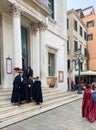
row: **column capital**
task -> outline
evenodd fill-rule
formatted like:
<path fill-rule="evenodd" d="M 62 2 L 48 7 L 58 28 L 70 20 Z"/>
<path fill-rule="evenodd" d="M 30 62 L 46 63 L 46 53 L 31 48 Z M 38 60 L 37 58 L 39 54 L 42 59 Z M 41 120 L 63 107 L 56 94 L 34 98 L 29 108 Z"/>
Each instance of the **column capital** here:
<path fill-rule="evenodd" d="M 10 9 L 9 9 L 11 14 L 14 16 L 20 17 L 20 15 L 22 11 L 20 7 L 20 6 L 15 3 L 14 3 L 10 5 Z"/>
<path fill-rule="evenodd" d="M 43 22 L 39 22 L 38 25 L 39 29 L 42 30 L 46 30 L 48 26 L 47 25 L 47 24 Z"/>
<path fill-rule="evenodd" d="M 38 23 L 32 23 L 31 26 L 32 31 L 35 33 L 38 31 Z"/>

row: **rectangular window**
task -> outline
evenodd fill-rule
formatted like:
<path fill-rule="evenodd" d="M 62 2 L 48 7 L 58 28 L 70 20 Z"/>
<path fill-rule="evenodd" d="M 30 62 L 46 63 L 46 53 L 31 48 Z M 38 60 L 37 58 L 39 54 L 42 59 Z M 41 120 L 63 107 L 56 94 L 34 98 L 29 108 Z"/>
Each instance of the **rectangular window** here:
<path fill-rule="evenodd" d="M 82 36 L 82 27 L 80 25 L 80 36 Z"/>
<path fill-rule="evenodd" d="M 82 45 L 80 45 L 80 50 L 82 53 Z"/>
<path fill-rule="evenodd" d="M 77 31 L 77 22 L 74 18 L 74 30 Z"/>
<path fill-rule="evenodd" d="M 94 27 L 94 21 L 90 21 L 88 22 L 87 23 L 87 28 Z"/>
<path fill-rule="evenodd" d="M 89 41 L 93 40 L 93 34 L 88 34 L 87 37 L 87 41 Z"/>
<path fill-rule="evenodd" d="M 67 17 L 67 31 L 69 28 L 69 19 Z"/>
<path fill-rule="evenodd" d="M 84 57 L 87 57 L 87 50 L 88 49 L 84 48 Z"/>
<path fill-rule="evenodd" d="M 71 69 L 70 68 L 70 60 L 67 60 L 67 70 Z"/>
<path fill-rule="evenodd" d="M 78 42 L 74 40 L 74 52 L 77 52 L 78 48 Z"/>
<path fill-rule="evenodd" d="M 55 54 L 51 53 L 48 53 L 48 70 L 49 76 L 55 76 Z"/>
<path fill-rule="evenodd" d="M 69 43 L 69 39 L 67 42 L 67 51 L 68 53 L 70 49 L 68 48 L 70 48 Z"/>
<path fill-rule="evenodd" d="M 87 35 L 85 31 L 84 32 L 84 36 L 85 42 L 87 39 Z"/>
<path fill-rule="evenodd" d="M 54 0 L 48 0 L 48 7 L 50 8 L 51 12 L 51 18 L 54 19 Z"/>

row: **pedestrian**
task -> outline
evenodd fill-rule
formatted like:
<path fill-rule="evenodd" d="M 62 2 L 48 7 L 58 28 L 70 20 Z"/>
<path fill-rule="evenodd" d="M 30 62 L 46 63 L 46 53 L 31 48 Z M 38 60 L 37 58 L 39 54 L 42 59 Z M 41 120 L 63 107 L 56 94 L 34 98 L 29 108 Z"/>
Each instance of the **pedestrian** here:
<path fill-rule="evenodd" d="M 75 89 L 75 84 L 73 80 L 71 80 L 71 91 L 74 91 Z"/>
<path fill-rule="evenodd" d="M 82 117 L 84 117 L 91 123 L 95 121 L 96 119 L 96 101 L 95 103 L 96 99 L 95 101 L 96 97 L 96 84 L 93 84 L 92 89 L 91 86 L 87 86 L 87 87 L 84 92 L 83 96 L 82 105 Z M 95 100 L 94 98 L 95 96 Z"/>
<path fill-rule="evenodd" d="M 29 76 L 28 79 L 28 86 L 29 96 L 29 100 L 32 101 L 33 99 L 33 80 L 31 76 Z"/>
<path fill-rule="evenodd" d="M 17 103 L 19 107 L 21 103 L 21 95 L 22 91 L 20 90 L 22 90 L 23 82 L 23 73 L 22 69 L 20 69 L 16 72 L 20 73 L 14 78 L 13 84 L 13 88 L 12 92 L 11 101 L 13 103 Z"/>
<path fill-rule="evenodd" d="M 36 103 L 36 105 L 41 105 L 39 104 L 43 102 L 42 90 L 41 87 L 41 80 L 40 82 L 38 75 L 35 79 L 34 83 L 33 84 L 33 99 Z"/>
<path fill-rule="evenodd" d="M 27 74 L 28 72 L 28 77 L 31 76 L 29 77 L 33 78 L 33 70 L 29 65 L 28 70 Z"/>

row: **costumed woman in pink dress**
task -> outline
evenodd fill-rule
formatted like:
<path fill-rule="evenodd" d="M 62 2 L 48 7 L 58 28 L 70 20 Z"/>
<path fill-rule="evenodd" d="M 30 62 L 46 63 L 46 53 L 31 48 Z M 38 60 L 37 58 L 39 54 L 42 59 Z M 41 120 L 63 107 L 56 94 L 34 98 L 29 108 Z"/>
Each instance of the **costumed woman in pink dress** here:
<path fill-rule="evenodd" d="M 88 86 L 84 92 L 83 96 L 82 105 L 82 117 L 84 117 L 91 123 L 95 121 L 96 119 L 96 84 L 93 84 L 91 89 L 91 86 Z"/>

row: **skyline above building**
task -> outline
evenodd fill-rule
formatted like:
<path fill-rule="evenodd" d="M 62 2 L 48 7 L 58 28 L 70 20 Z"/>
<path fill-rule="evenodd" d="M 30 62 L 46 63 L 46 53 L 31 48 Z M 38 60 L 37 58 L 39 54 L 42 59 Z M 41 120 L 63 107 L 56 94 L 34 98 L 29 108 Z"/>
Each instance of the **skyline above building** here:
<path fill-rule="evenodd" d="M 96 13 L 96 1 L 94 0 L 88 0 L 86 3 L 86 0 L 76 0 L 78 1 L 71 0 L 67 0 L 67 10 L 69 10 L 73 8 L 74 9 L 79 9 L 79 8 L 83 9 L 89 6 L 93 6 Z"/>

